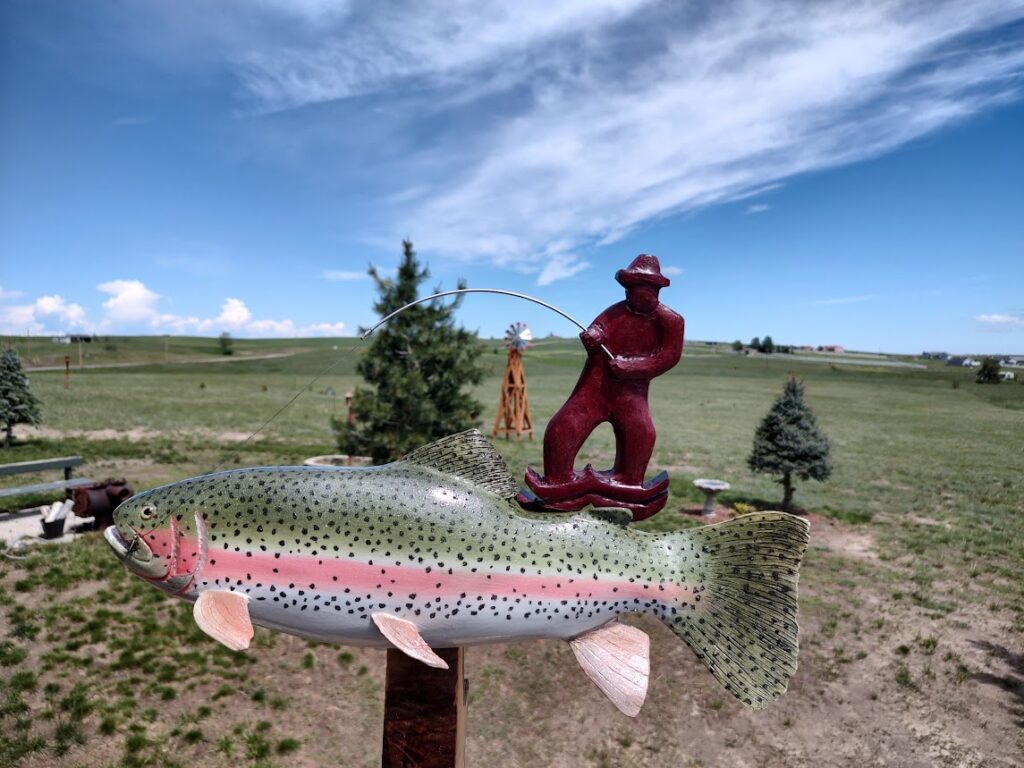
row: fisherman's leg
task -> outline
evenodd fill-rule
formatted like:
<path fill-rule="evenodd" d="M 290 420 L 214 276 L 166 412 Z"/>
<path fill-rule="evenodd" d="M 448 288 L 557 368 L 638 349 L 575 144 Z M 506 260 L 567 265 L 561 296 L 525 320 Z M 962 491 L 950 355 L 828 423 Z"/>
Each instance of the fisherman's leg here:
<path fill-rule="evenodd" d="M 574 460 L 588 437 L 597 426 L 606 419 L 602 409 L 588 402 L 588 398 L 570 397 L 549 423 L 544 433 L 544 465 L 545 479 L 547 483 L 562 483 L 571 481 L 574 476 Z"/>
<path fill-rule="evenodd" d="M 634 486 L 642 485 L 648 464 L 653 453 L 656 437 L 655 429 L 646 398 L 635 397 L 633 398 L 620 398 L 617 402 L 611 420 L 616 440 L 616 457 L 613 477 L 617 482 Z"/>

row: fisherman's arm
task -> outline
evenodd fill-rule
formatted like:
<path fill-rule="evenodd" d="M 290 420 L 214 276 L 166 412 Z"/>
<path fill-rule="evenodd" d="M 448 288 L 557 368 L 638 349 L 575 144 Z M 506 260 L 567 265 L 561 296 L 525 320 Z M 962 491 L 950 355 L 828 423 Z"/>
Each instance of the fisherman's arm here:
<path fill-rule="evenodd" d="M 665 373 L 677 364 L 682 354 L 684 339 L 684 319 L 672 310 L 668 310 L 660 316 L 660 342 L 658 348 L 650 355 L 629 357 L 619 356 L 609 361 L 609 367 L 617 378 L 629 380 L 650 379 Z"/>

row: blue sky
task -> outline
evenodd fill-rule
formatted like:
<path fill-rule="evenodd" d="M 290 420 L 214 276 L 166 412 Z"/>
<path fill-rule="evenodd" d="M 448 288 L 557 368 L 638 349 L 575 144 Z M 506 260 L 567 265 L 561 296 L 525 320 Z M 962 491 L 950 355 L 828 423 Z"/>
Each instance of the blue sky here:
<path fill-rule="evenodd" d="M 769 334 L 784 344 L 835 344 L 872 351 L 1024 352 L 1024 2 L 670 2 L 364 3 L 302 0 L 202 3 L 13 0 L 0 5 L 0 333 L 231 333 L 237 336 L 348 335 L 374 320 L 367 264 L 393 267 L 408 236 L 432 271 L 430 286 L 498 287 L 531 293 L 586 321 L 622 296 L 611 276 L 640 252 L 656 253 L 673 281 L 661 298 L 686 317 L 688 338 L 729 340 Z M 511 321 L 526 320 L 538 335 L 574 332 L 555 314 L 513 299 L 472 296 L 459 312 L 465 326 L 498 336 Z"/>

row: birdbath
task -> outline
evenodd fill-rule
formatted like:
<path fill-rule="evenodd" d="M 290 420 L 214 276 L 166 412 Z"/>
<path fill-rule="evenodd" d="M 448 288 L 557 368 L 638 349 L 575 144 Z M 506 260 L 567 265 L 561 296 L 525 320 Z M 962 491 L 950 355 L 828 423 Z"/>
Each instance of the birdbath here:
<path fill-rule="evenodd" d="M 714 499 L 717 494 L 730 488 L 730 484 L 720 480 L 700 478 L 693 481 L 694 485 L 707 495 L 705 501 L 701 514 L 704 516 L 709 516 L 713 514 L 714 508 Z"/>

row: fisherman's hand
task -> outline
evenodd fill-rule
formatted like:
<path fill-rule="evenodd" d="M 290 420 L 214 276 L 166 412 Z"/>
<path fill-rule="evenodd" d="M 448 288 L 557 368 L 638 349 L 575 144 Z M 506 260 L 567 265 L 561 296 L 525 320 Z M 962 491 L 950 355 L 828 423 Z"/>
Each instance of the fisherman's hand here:
<path fill-rule="evenodd" d="M 619 357 L 612 357 L 608 362 L 609 368 L 612 373 L 617 376 L 621 376 L 628 373 L 630 369 L 629 367 L 629 363 L 626 359 Z"/>
<path fill-rule="evenodd" d="M 595 351 L 599 349 L 604 340 L 604 335 L 597 327 L 592 327 L 581 333 L 580 338 L 585 348 L 589 351 Z"/>

